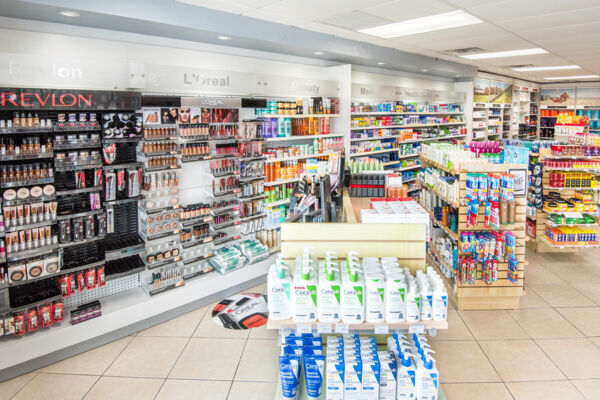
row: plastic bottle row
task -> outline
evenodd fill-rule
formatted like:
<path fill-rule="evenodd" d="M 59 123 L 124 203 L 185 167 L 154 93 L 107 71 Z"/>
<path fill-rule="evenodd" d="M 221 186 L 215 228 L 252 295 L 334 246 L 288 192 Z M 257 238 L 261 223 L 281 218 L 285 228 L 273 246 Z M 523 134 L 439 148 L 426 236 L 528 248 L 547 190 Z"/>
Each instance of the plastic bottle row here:
<path fill-rule="evenodd" d="M 282 320 L 291 319 L 296 322 L 308 323 L 318 321 L 326 323 L 344 322 L 349 324 L 376 323 L 415 322 L 427 320 L 443 321 L 447 319 L 447 294 L 440 276 L 430 268 L 426 273 L 418 270 L 415 278 L 407 268 L 401 268 L 395 257 L 385 257 L 380 260 L 374 257 L 363 258 L 362 265 L 354 252 L 349 252 L 345 260 L 338 262 L 334 252 L 328 251 L 325 260 L 320 262 L 310 253 L 310 248 L 305 248 L 302 256 L 297 259 L 293 275 L 289 273 L 289 268 L 280 257 L 271 268 L 268 275 L 269 307 L 270 320 Z"/>

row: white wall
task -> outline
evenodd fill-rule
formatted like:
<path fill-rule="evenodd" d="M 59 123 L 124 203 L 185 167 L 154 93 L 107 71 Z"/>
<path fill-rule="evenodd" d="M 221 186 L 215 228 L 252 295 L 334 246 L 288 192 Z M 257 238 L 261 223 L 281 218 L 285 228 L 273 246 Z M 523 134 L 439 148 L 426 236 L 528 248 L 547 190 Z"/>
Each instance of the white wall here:
<path fill-rule="evenodd" d="M 393 86 L 411 88 L 416 88 L 434 90 L 454 91 L 454 85 L 452 80 L 441 78 L 434 79 L 430 76 L 404 73 L 384 72 L 382 71 L 378 73 L 366 71 L 352 70 L 352 83 L 379 85 Z"/>

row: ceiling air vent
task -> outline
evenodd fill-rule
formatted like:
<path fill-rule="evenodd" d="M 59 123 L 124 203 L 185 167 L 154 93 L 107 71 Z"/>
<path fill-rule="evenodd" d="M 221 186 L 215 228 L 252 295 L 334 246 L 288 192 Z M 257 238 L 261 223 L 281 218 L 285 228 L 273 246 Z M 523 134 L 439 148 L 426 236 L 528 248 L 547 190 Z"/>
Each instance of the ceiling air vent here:
<path fill-rule="evenodd" d="M 464 48 L 448 50 L 444 51 L 445 53 L 453 55 L 463 55 L 481 53 L 485 51 L 484 49 L 477 47 L 467 47 L 469 48 Z"/>

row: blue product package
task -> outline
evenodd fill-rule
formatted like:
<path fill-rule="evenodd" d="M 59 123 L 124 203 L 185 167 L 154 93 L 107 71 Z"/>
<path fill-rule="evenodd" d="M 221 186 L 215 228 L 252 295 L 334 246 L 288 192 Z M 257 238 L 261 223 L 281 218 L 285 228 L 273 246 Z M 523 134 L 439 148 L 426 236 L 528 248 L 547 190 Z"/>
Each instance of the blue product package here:
<path fill-rule="evenodd" d="M 300 372 L 301 358 L 296 356 L 280 356 L 279 358 L 280 374 L 282 389 L 283 400 L 295 400 L 297 395 L 298 384 Z"/>
<path fill-rule="evenodd" d="M 323 382 L 323 377 L 325 362 L 324 356 L 320 355 L 314 356 L 304 356 L 304 368 L 308 398 L 311 400 L 316 400 L 320 398 L 322 392 Z"/>

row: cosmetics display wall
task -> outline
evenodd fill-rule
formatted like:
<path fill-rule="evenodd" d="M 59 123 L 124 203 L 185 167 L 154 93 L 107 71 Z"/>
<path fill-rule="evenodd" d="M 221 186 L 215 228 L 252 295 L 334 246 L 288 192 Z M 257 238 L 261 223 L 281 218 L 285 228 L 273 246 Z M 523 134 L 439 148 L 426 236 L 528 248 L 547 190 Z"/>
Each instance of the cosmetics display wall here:
<path fill-rule="evenodd" d="M 141 125 L 132 111 L 124 111 L 40 110 L 35 112 L 2 112 L 0 133 L 2 208 L 1 241 L 0 251 L 3 263 L 0 267 L 2 278 L 0 313 L 4 313 L 2 330 L 4 334 L 21 335 L 62 321 L 64 317 L 63 299 L 103 287 L 109 278 L 129 272 L 131 263 L 117 268 L 114 261 L 108 261 L 107 251 L 120 248 L 128 232 L 132 232 L 131 219 L 121 206 L 133 205 L 134 216 L 137 220 L 135 204 L 141 187 L 141 175 L 130 147 L 141 134 Z M 135 219 L 133 229 L 137 238 L 137 227 Z"/>

